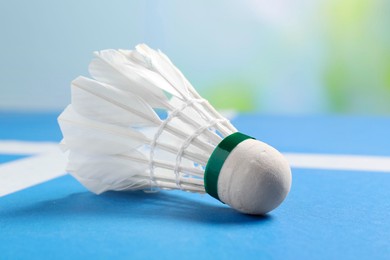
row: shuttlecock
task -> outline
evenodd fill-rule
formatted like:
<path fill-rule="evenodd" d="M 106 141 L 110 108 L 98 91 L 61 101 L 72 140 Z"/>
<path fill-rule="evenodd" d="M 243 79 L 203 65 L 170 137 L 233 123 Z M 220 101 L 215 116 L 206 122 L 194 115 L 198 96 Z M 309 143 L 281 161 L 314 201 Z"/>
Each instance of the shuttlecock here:
<path fill-rule="evenodd" d="M 135 50 L 106 50 L 95 52 L 95 59 L 90 63 L 89 70 L 92 78 L 78 77 L 71 83 L 71 103 L 58 118 L 63 135 L 62 147 L 70 152 L 67 170 L 88 189 L 98 194 L 108 190 L 140 190 L 176 189 L 200 193 L 207 193 L 241 212 L 251 214 L 264 214 L 276 208 L 287 196 L 291 185 L 291 172 L 287 161 L 277 150 L 266 144 L 238 132 L 234 126 L 217 112 L 206 100 L 201 97 L 183 75 L 161 51 L 156 51 L 141 43 Z"/>

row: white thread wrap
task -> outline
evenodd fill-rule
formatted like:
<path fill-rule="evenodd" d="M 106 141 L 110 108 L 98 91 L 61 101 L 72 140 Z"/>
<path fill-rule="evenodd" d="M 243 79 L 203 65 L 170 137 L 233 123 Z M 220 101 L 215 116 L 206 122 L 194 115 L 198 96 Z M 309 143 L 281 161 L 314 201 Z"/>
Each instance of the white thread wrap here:
<path fill-rule="evenodd" d="M 161 135 L 168 124 L 176 117 L 180 117 L 180 114 L 187 108 L 193 106 L 197 103 L 199 104 L 207 102 L 205 99 L 198 98 L 200 99 L 191 99 L 187 100 L 184 104 L 171 112 L 168 116 L 161 124 L 156 132 L 152 141 L 150 145 L 149 162 L 150 186 L 152 192 L 153 188 L 158 186 L 154 174 L 154 155 L 158 140 Z M 196 138 L 205 130 L 210 127 L 214 126 L 217 122 L 228 121 L 225 119 L 214 119 L 205 126 L 200 127 L 189 136 L 183 143 L 179 149 L 176 158 L 176 163 L 174 169 L 176 184 L 178 188 L 182 189 L 180 183 L 180 174 L 179 170 L 181 162 L 182 157 L 186 148 L 190 145 L 192 141 Z"/>
<path fill-rule="evenodd" d="M 182 156 L 186 148 L 190 145 L 192 141 L 205 131 L 207 129 L 214 126 L 217 123 L 225 121 L 227 119 L 214 119 L 206 125 L 199 128 L 195 131 L 184 141 L 179 150 L 177 154 L 175 168 L 174 167 L 174 171 L 176 178 L 176 184 L 178 188 L 182 189 L 180 182 L 180 174 L 179 169 L 181 162 Z"/>

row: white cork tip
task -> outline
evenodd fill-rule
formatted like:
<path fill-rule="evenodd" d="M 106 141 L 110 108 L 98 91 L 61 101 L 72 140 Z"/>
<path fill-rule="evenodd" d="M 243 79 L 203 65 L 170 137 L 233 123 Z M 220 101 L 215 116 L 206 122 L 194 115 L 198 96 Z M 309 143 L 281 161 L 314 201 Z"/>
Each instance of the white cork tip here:
<path fill-rule="evenodd" d="M 290 166 L 282 154 L 272 147 L 267 144 L 257 140 L 251 139 L 247 139 L 236 146 L 230 153 L 225 161 L 218 178 L 218 195 L 220 200 L 242 213 L 258 215 L 263 215 L 279 206 L 286 197 L 290 190 L 292 179 Z"/>

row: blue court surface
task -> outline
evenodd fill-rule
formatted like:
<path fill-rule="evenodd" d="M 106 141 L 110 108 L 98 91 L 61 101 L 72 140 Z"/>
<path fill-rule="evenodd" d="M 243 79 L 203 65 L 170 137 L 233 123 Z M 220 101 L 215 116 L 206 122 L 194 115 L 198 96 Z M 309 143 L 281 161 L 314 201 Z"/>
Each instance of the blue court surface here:
<path fill-rule="evenodd" d="M 381 171 L 305 168 L 293 167 L 293 180 L 292 189 L 287 199 L 280 207 L 263 217 L 248 216 L 238 213 L 207 195 L 192 194 L 179 191 L 167 191 L 151 194 L 140 192 L 108 192 L 98 196 L 89 192 L 70 176 L 66 175 L 33 187 L 0 198 L 0 259 L 81 259 L 85 258 L 110 259 L 152 258 L 157 259 L 177 258 L 196 259 L 390 259 L 390 172 Z M 390 157 L 390 118 L 372 117 L 334 117 L 324 116 L 302 117 L 281 117 L 250 115 L 240 115 L 231 121 L 239 130 L 268 143 L 285 153 L 373 156 L 384 158 Z M 0 141 L 10 140 L 42 142 L 59 142 L 62 137 L 56 122 L 56 114 L 27 114 L 2 112 L 0 116 Z M 3 152 L 0 156 L 0 167 L 20 161 L 32 155 L 15 154 Z"/>

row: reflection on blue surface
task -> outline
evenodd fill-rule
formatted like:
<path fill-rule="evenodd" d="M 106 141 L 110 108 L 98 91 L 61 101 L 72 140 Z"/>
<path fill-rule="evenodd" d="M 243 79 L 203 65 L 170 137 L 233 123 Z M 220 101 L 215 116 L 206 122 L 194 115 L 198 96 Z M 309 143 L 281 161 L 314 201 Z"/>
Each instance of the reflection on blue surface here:
<path fill-rule="evenodd" d="M 328 259 L 343 255 L 349 257 L 366 255 L 378 259 L 390 253 L 390 243 L 388 235 L 390 228 L 389 216 L 390 201 L 382 198 L 390 198 L 390 175 L 379 173 L 300 170 L 293 170 L 294 180 L 292 192 L 282 206 L 265 217 L 256 217 L 240 214 L 208 196 L 174 191 L 168 191 L 151 194 L 140 192 L 110 192 L 97 196 L 87 191 L 69 176 L 0 199 L 0 224 L 2 232 L 0 239 L 0 247 L 3 257 L 41 257 L 45 255 L 75 257 L 155 257 L 170 258 L 182 253 L 190 258 L 209 258 L 211 252 L 222 257 L 238 257 L 243 256 L 251 258 L 270 257 L 293 259 L 300 258 L 319 258 Z M 22 246 L 24 250 L 16 250 Z M 365 243 L 361 243 L 364 236 Z"/>
<path fill-rule="evenodd" d="M 0 198 L 0 258 L 69 258 L 178 258 L 201 259 L 205 258 L 294 259 L 387 259 L 390 254 L 390 174 L 373 172 L 306 170 L 293 169 L 293 183 L 291 193 L 280 207 L 265 217 L 256 217 L 240 214 L 207 195 L 192 194 L 179 191 L 166 191 L 149 194 L 141 192 L 108 192 L 98 196 L 89 192 L 69 175 L 8 196 Z M 350 153 L 373 155 L 377 154 L 390 155 L 390 140 L 385 138 L 390 131 L 390 120 L 385 118 L 315 117 L 268 117 L 251 115 L 237 117 L 234 122 L 238 129 L 274 145 L 283 151 L 304 152 Z M 0 114 L 1 122 L 7 122 L 6 127 L 0 127 L 0 139 L 10 139 L 58 141 L 61 137 L 56 121 L 56 115 L 26 115 L 10 114 L 6 116 Z"/>

